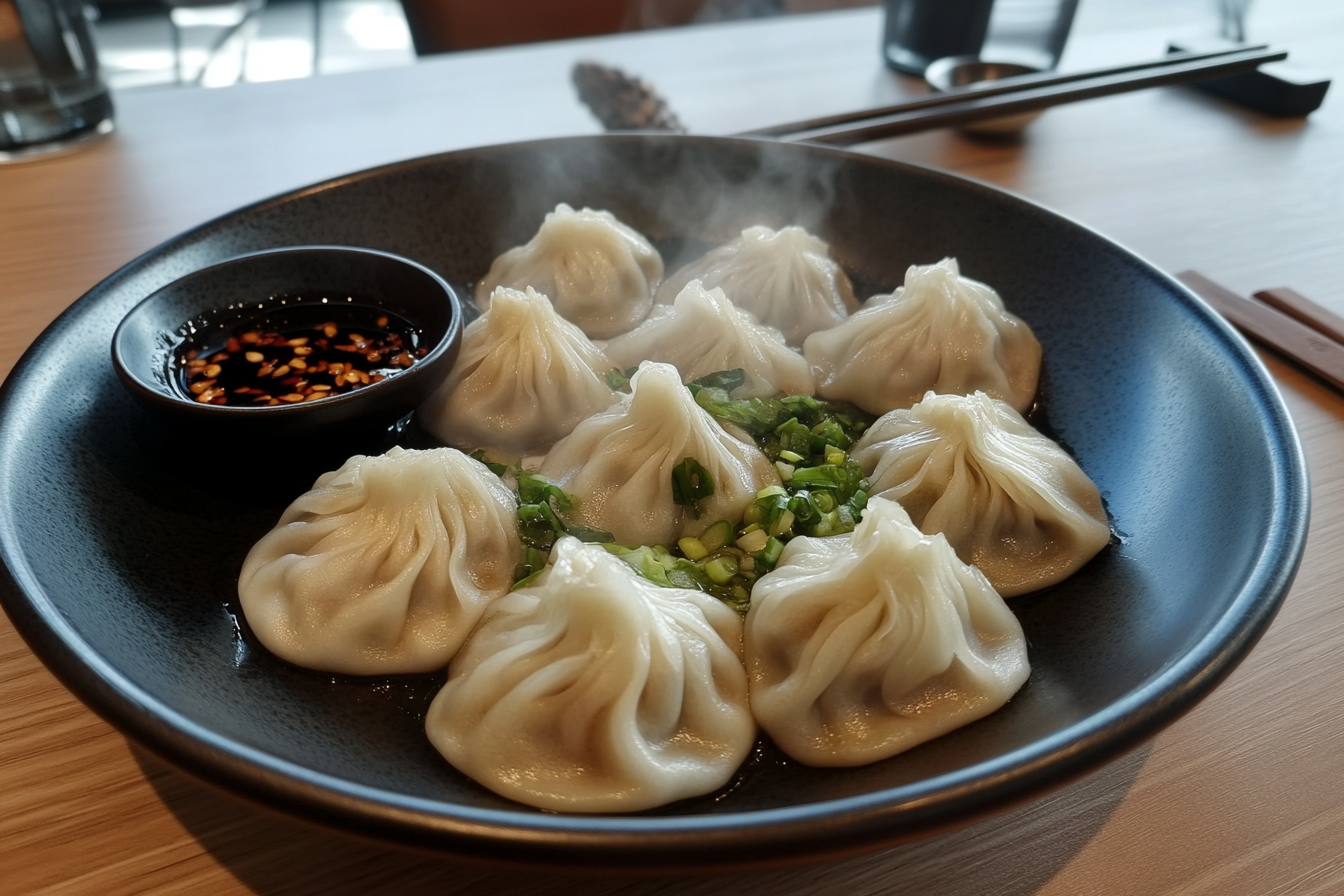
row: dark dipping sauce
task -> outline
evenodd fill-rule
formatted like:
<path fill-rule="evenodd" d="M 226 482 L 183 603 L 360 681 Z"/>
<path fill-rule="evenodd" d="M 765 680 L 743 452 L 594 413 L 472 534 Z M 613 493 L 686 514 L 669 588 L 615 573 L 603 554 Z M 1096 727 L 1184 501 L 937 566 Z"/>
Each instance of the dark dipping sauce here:
<path fill-rule="evenodd" d="M 173 383 L 187 397 L 201 404 L 257 407 L 297 404 L 345 394 L 387 379 L 410 368 L 428 352 L 419 342 L 419 331 L 411 321 L 385 309 L 352 301 L 331 301 L 286 297 L 261 302 L 256 313 L 225 324 L 195 323 L 184 325 L 182 332 L 189 334 L 173 352 Z"/>

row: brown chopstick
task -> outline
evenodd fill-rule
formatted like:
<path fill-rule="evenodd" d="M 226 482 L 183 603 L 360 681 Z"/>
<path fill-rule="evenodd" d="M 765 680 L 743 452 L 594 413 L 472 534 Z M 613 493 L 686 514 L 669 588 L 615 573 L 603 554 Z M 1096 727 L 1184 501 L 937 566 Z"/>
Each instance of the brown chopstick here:
<path fill-rule="evenodd" d="M 1253 297 L 1279 310 L 1338 342 L 1344 344 L 1344 319 L 1338 315 L 1291 289 L 1283 287 L 1257 291 Z"/>
<path fill-rule="evenodd" d="M 1273 293 L 1276 301 L 1269 304 L 1240 296 L 1194 271 L 1183 271 L 1175 276 L 1239 329 L 1248 335 L 1288 356 L 1327 381 L 1338 389 L 1344 390 L 1344 345 L 1327 331 L 1315 329 L 1320 314 L 1344 324 L 1337 316 L 1313 302 L 1288 289 L 1267 290 L 1255 295 L 1260 298 L 1264 293 Z M 1301 310 L 1290 316 L 1273 305 L 1290 293 L 1288 304 Z"/>
<path fill-rule="evenodd" d="M 1052 87 L 1106 75 L 1117 75 L 1167 67 L 1175 63 L 1194 62 L 1228 56 L 1232 54 L 1267 50 L 1269 45 L 1259 44 L 1210 51 L 1173 53 L 1154 59 L 1098 69 L 1061 73 L 1052 71 L 1006 78 L 928 95 L 893 105 L 830 115 L 742 132 L 737 136 L 756 136 L 775 137 L 855 122 L 865 121 L 885 116 L 956 104 L 969 96 L 984 97 L 1013 93 L 1028 87 L 1037 88 Z"/>
<path fill-rule="evenodd" d="M 1046 108 L 1051 106 L 1157 86 L 1179 84 L 1252 70 L 1265 63 L 1285 59 L 1288 53 L 1267 48 L 1165 58 L 1136 66 L 1124 66 L 1054 77 L 1028 76 L 1010 79 L 995 87 L 968 88 L 891 107 L 803 121 L 747 133 L 742 136 L 773 136 L 781 140 L 846 145 Z M 840 123 L 817 125 L 828 120 Z"/>

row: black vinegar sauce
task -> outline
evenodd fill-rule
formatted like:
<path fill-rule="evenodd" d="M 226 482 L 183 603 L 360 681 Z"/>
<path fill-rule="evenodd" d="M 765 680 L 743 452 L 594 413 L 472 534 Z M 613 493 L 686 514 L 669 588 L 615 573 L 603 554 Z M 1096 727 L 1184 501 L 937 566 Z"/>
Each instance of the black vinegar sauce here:
<path fill-rule="evenodd" d="M 193 331 L 174 351 L 175 385 L 188 397 L 201 404 L 256 407 L 303 403 L 352 392 L 404 372 L 427 353 L 414 323 L 385 309 L 350 301 L 306 301 L 300 297 L 286 297 L 263 303 L 257 313 L 231 323 L 183 327 Z"/>

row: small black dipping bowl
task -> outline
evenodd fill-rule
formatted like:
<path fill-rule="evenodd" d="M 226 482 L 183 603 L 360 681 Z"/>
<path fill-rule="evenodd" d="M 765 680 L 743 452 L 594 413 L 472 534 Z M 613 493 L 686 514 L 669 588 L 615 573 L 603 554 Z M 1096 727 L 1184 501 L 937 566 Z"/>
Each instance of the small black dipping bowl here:
<path fill-rule="evenodd" d="M 124 318 L 112 338 L 112 360 L 118 376 L 149 417 L 149 441 L 158 442 L 168 455 L 208 450 L 211 463 L 226 458 L 237 473 L 259 462 L 271 471 L 287 463 L 303 470 L 321 469 L 349 454 L 383 449 L 380 439 L 434 390 L 449 372 L 460 347 L 463 315 L 457 295 L 441 277 L 414 261 L 382 251 L 338 246 L 297 246 L 243 254 L 184 276 L 151 294 Z M 211 405 L 194 402 L 179 382 L 174 355 L 195 327 L 231 329 L 277 309 L 283 297 L 288 308 L 353 303 L 391 312 L 412 323 L 426 354 L 401 373 L 352 391 L 320 400 L 272 406 Z"/>

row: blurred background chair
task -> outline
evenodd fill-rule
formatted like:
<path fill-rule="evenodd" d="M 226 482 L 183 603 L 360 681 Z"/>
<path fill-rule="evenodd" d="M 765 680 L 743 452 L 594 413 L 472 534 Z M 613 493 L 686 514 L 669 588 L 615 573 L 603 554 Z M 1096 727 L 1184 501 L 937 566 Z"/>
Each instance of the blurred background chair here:
<path fill-rule="evenodd" d="M 878 4 L 879 0 L 487 0 L 401 0 L 418 55 L 688 24 Z"/>

